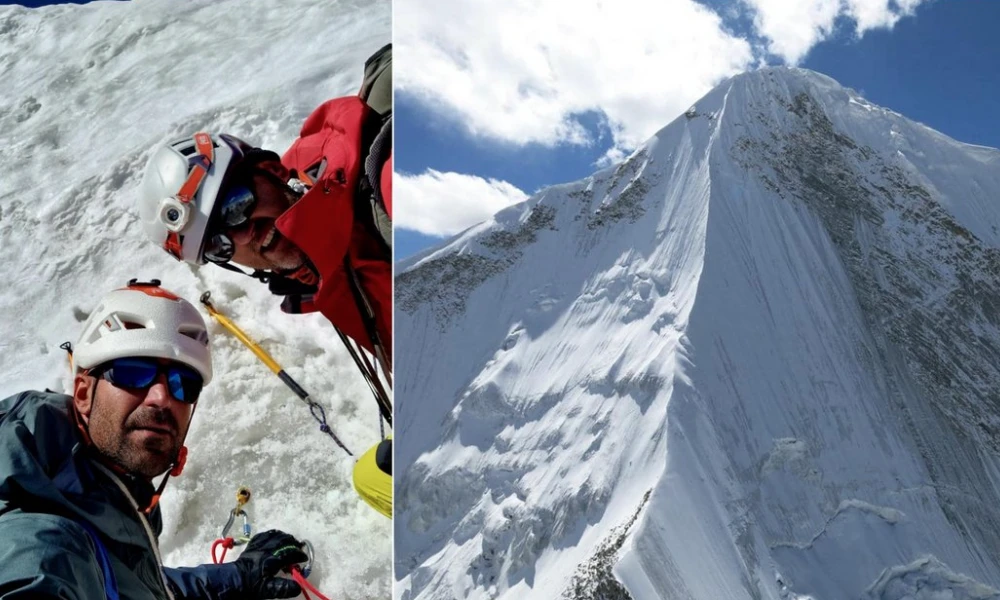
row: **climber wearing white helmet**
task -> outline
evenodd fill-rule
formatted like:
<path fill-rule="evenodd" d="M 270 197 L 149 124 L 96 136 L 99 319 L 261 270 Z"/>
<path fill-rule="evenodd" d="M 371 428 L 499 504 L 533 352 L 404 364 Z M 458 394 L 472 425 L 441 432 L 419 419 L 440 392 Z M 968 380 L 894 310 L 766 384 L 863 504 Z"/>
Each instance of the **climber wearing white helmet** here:
<path fill-rule="evenodd" d="M 299 137 L 283 155 L 256 147 L 228 134 L 200 132 L 171 141 L 155 150 L 147 165 L 138 201 L 140 218 L 149 240 L 175 258 L 196 265 L 211 263 L 267 281 L 272 292 L 285 298 L 281 308 L 289 313 L 322 312 L 338 330 L 376 357 L 386 372 L 392 372 L 391 194 L 392 155 L 391 46 L 387 45 L 368 59 L 360 93 L 323 102 L 304 122 Z M 254 269 L 250 274 L 233 264 Z"/>
<path fill-rule="evenodd" d="M 183 462 L 182 445 L 202 387 L 213 377 L 207 330 L 200 314 L 191 304 L 156 285 L 133 285 L 108 293 L 87 320 L 74 350 L 74 403 L 82 430 L 111 462 L 120 469 L 153 477 L 172 467 L 181 467 Z M 98 389 L 115 399 L 101 403 L 101 410 L 94 410 Z M 165 386 L 153 385 L 162 380 Z M 167 392 L 153 395 L 150 391 Z"/>
<path fill-rule="evenodd" d="M 158 501 L 168 477 L 180 475 L 186 455 L 183 444 L 203 386 L 213 378 L 208 335 L 204 321 L 194 306 L 159 286 L 159 282 L 133 282 L 106 295 L 87 319 L 73 353 L 74 377 L 72 396 L 28 391 L 0 401 L 0 562 L 0 594 L 4 597 L 57 598 L 290 598 L 301 593 L 297 582 L 275 576 L 281 569 L 308 559 L 296 539 L 285 533 L 273 530 L 253 537 L 237 562 L 173 569 L 162 566 L 156 541 L 162 527 Z M 151 478 L 167 473 L 156 489 Z"/>

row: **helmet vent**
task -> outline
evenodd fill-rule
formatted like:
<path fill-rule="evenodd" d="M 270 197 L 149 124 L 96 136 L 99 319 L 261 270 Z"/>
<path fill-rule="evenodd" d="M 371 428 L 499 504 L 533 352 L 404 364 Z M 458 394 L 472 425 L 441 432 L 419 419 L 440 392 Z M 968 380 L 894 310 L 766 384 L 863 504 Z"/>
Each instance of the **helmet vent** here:
<path fill-rule="evenodd" d="M 200 329 L 181 329 L 178 333 L 190 338 L 203 345 L 208 346 L 208 335 L 206 330 Z"/>
<path fill-rule="evenodd" d="M 108 293 L 84 324 L 79 341 L 74 345 L 73 361 L 76 371 L 90 369 L 118 358 L 142 356 L 177 361 L 198 371 L 206 383 L 212 379 L 212 369 L 209 338 L 203 317 L 193 305 L 160 287 L 155 280 L 147 283 L 131 281 L 129 286 Z"/>

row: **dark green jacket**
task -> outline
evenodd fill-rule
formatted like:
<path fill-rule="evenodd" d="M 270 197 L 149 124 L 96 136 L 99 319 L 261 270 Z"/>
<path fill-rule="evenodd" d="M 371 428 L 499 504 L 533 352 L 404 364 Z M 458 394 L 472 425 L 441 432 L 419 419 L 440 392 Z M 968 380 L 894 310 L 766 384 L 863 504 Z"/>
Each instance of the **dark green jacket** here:
<path fill-rule="evenodd" d="M 70 396 L 36 392 L 25 392 L 0 402 L 0 541 L 0 597 L 4 599 L 48 596 L 97 600 L 105 597 L 105 586 L 94 540 L 81 523 L 89 524 L 107 548 L 121 598 L 137 599 L 171 599 L 161 568 L 156 540 L 162 526 L 157 506 L 146 519 L 136 508 L 136 495 L 148 498 L 153 489 L 146 481 L 124 481 L 90 459 L 70 413 Z"/>
<path fill-rule="evenodd" d="M 72 418 L 70 396 L 30 391 L 0 401 L 0 600 L 53 597 L 66 599 L 99 600 L 107 595 L 97 547 L 89 528 L 106 548 L 121 598 L 132 600 L 222 597 L 214 583 L 235 584 L 239 578 L 232 564 L 173 570 L 163 570 L 156 541 L 162 527 L 158 506 L 146 518 L 136 507 L 147 505 L 154 489 L 148 480 L 118 476 L 92 459 Z M 211 573 L 213 581 L 209 582 L 204 573 Z"/>

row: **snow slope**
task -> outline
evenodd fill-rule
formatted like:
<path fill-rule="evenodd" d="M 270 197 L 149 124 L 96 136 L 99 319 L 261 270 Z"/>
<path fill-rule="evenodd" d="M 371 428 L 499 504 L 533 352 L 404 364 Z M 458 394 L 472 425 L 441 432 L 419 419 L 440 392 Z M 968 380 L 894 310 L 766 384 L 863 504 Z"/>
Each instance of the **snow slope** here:
<path fill-rule="evenodd" d="M 397 593 L 403 599 L 492 598 L 780 599 L 785 600 L 1000 598 L 1000 210 L 1000 151 L 962 144 L 867 101 L 823 75 L 776 67 L 726 80 L 622 163 L 579 182 L 548 189 L 397 268 L 397 480 L 395 533 Z"/>
<path fill-rule="evenodd" d="M 145 241 L 134 207 L 145 163 L 157 144 L 201 129 L 229 132 L 279 152 L 288 147 L 309 111 L 327 98 L 357 92 L 364 59 L 390 39 L 390 2 L 292 0 L 287 2 L 139 0 L 32 8 L 0 6 L 0 247 L 3 281 L 0 303 L 0 392 L 5 396 L 26 389 L 67 389 L 69 377 L 61 342 L 76 339 L 81 322 L 103 294 L 133 279 L 161 278 L 164 286 L 194 301 L 209 289 L 217 306 L 256 339 L 326 408 L 330 424 L 356 454 L 379 440 L 377 410 L 368 390 L 327 322 L 320 316 L 284 316 L 264 286 L 214 267 L 194 269 L 177 262 Z M 190 457 L 184 476 L 171 481 L 162 501 L 166 526 L 160 543 L 168 566 L 210 562 L 209 549 L 224 524 L 239 485 L 248 485 L 255 495 L 248 508 L 257 530 L 278 527 L 310 540 L 316 546 L 317 562 L 311 581 L 332 598 L 386 598 L 390 592 L 391 524 L 361 502 L 351 487 L 351 461 L 317 427 L 307 408 L 241 344 L 212 322 L 216 377 L 206 390 L 189 434 Z"/>

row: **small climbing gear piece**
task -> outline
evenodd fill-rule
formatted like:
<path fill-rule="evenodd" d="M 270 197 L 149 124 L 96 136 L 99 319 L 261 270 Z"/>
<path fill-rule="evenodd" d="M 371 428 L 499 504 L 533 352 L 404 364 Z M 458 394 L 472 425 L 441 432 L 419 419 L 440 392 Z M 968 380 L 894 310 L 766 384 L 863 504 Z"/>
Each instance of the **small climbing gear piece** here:
<path fill-rule="evenodd" d="M 242 486 L 237 490 L 236 497 L 237 504 L 230 512 L 228 520 L 222 531 L 222 537 L 213 543 L 211 552 L 213 563 L 220 564 L 224 561 L 227 550 L 239 545 L 246 544 L 253 537 L 248 516 L 243 508 L 251 499 L 250 489 Z M 307 540 L 302 540 L 303 548 L 308 560 L 304 562 L 285 569 L 302 588 L 302 595 L 308 600 L 312 598 L 307 591 L 312 592 L 318 600 L 329 600 L 305 579 L 310 575 L 315 558 L 314 546 Z M 243 535 L 237 538 L 229 537 L 229 532 L 237 516 L 243 516 Z M 217 550 L 220 546 L 223 548 L 221 556 L 217 557 Z"/>
<path fill-rule="evenodd" d="M 240 487 L 236 494 L 237 505 L 230 512 L 226 523 L 222 530 L 221 537 L 213 542 L 211 552 L 213 563 L 220 564 L 224 561 L 227 550 L 249 542 L 252 536 L 252 529 L 249 519 L 249 515 L 242 508 L 249 502 L 251 495 L 249 488 Z M 242 534 L 237 537 L 232 537 L 228 534 L 237 517 L 242 517 Z M 221 555 L 217 558 L 216 554 L 219 547 L 223 549 Z"/>
<path fill-rule="evenodd" d="M 210 301 L 210 292 L 206 291 L 199 299 L 206 307 L 210 315 L 247 347 L 302 400 L 309 406 L 310 413 L 319 424 L 319 429 L 331 437 L 336 444 L 340 447 L 350 456 L 355 456 L 341 441 L 326 421 L 325 409 L 319 404 L 311 399 L 309 393 L 302 388 L 295 380 L 291 378 L 275 360 L 227 317 L 219 312 Z"/>
<path fill-rule="evenodd" d="M 313 546 L 308 540 L 302 539 L 308 559 L 300 568 L 304 577 L 308 577 L 311 573 L 311 570 L 315 554 Z"/>

